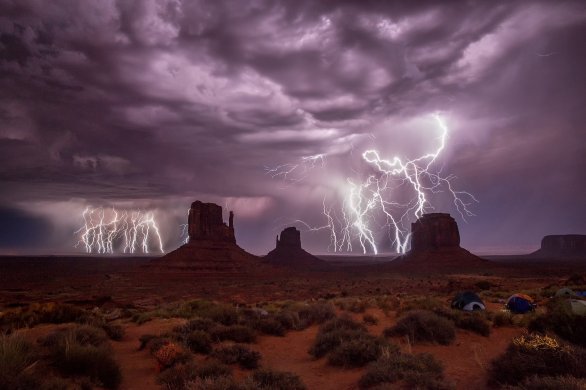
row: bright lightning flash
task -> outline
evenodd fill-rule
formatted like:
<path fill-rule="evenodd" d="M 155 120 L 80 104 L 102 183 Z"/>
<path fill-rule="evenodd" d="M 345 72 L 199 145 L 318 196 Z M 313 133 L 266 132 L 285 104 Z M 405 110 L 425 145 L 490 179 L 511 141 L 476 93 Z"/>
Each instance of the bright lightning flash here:
<path fill-rule="evenodd" d="M 408 248 L 410 236 L 407 225 L 410 220 L 419 218 L 426 212 L 433 209 L 427 195 L 446 191 L 450 194 L 456 209 L 463 219 L 474 215 L 469 209 L 470 204 L 478 201 L 471 193 L 455 190 L 452 185 L 453 175 L 441 176 L 439 172 L 433 170 L 434 164 L 445 148 L 449 129 L 440 115 L 435 113 L 434 118 L 440 130 L 437 149 L 411 160 L 404 160 L 396 156 L 390 159 L 383 159 L 377 150 L 371 149 L 362 152 L 362 160 L 372 167 L 375 172 L 359 183 L 347 177 L 348 188 L 340 210 L 336 213 L 332 206 L 327 207 L 325 197 L 323 203 L 323 213 L 327 221 L 326 225 L 319 227 L 311 227 L 302 221 L 311 231 L 330 230 L 330 248 L 334 251 L 352 251 L 352 241 L 357 238 L 363 253 L 371 252 L 378 255 L 377 234 L 380 228 L 386 228 L 396 253 L 405 253 Z M 394 200 L 398 191 L 409 192 L 411 200 L 401 203 Z M 377 215 L 384 218 L 384 224 L 377 225 Z"/>
<path fill-rule="evenodd" d="M 88 253 L 111 254 L 118 250 L 124 253 L 149 253 L 149 245 L 153 240 L 160 251 L 164 253 L 162 240 L 159 228 L 152 212 L 130 211 L 120 212 L 113 208 L 108 213 L 102 208 L 95 208 L 87 207 L 82 214 L 84 225 L 74 233 L 80 236 L 76 246 L 83 245 Z"/>

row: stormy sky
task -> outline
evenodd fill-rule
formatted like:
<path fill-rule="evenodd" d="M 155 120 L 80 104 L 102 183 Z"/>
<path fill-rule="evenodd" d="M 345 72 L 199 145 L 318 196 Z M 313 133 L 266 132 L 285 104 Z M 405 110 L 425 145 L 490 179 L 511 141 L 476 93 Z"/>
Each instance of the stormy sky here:
<path fill-rule="evenodd" d="M 447 192 L 432 195 L 434 211 L 451 213 L 459 223 L 463 246 L 477 252 L 521 252 L 536 248 L 544 234 L 586 233 L 586 3 L 582 1 L 352 1 L 0 0 L 0 253 L 65 253 L 78 251 L 74 231 L 82 225 L 81 213 L 87 206 L 152 211 L 158 219 L 167 250 L 176 248 L 189 204 L 196 199 L 215 202 L 235 211 L 237 240 L 243 248 L 260 255 L 273 248 L 275 235 L 288 224 L 301 227 L 304 246 L 315 253 L 327 253 L 330 237 L 329 231 L 307 232 L 307 226 L 318 227 L 328 223 L 321 210 L 341 206 L 349 182 L 360 183 L 373 171 L 361 158 L 362 151 L 375 148 L 382 157 L 415 158 L 437 148 L 440 132 L 433 114 L 439 114 L 449 129 L 446 144 L 433 168 L 444 176 L 453 175 L 453 187 L 473 194 L 479 202 L 469 205 L 475 215 L 462 220 Z M 382 250 L 390 250 L 389 236 L 377 235 Z M 274 175 L 299 164 L 289 176 Z"/>

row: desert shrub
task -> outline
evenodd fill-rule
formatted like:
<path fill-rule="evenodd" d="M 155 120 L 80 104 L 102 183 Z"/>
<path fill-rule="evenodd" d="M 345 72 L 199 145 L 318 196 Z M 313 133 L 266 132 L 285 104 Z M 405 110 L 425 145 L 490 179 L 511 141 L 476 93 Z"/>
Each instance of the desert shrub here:
<path fill-rule="evenodd" d="M 284 336 L 286 332 L 286 329 L 281 322 L 274 318 L 267 318 L 261 319 L 254 324 L 254 328 L 265 334 L 277 336 Z"/>
<path fill-rule="evenodd" d="M 490 384 L 517 384 L 528 378 L 536 375 L 541 376 L 557 376 L 568 375 L 580 378 L 586 378 L 586 367 L 583 363 L 586 359 L 586 350 L 582 348 L 564 344 L 555 338 L 534 334 L 515 338 L 503 355 L 493 361 L 489 373 Z"/>
<path fill-rule="evenodd" d="M 108 323 L 106 323 L 100 327 L 105 331 L 107 335 L 111 340 L 118 341 L 122 340 L 125 334 L 124 328 L 122 326 Z"/>
<path fill-rule="evenodd" d="M 370 306 L 368 301 L 358 298 L 343 298 L 335 301 L 335 305 L 341 310 L 348 311 L 355 313 L 364 313 L 366 309 Z"/>
<path fill-rule="evenodd" d="M 194 381 L 197 377 L 197 365 L 193 362 L 188 362 L 184 364 L 178 364 L 161 372 L 157 378 L 157 382 L 165 388 L 169 390 L 179 390 L 186 389 L 189 382 Z"/>
<path fill-rule="evenodd" d="M 253 329 L 243 325 L 234 325 L 230 326 L 218 325 L 210 330 L 210 334 L 213 339 L 220 341 L 230 340 L 239 343 L 251 343 L 256 341 L 256 335 Z"/>
<path fill-rule="evenodd" d="M 400 318 L 395 326 L 384 329 L 384 337 L 397 336 L 408 336 L 412 342 L 432 342 L 447 345 L 453 342 L 455 338 L 455 327 L 453 322 L 437 315 L 432 312 L 424 310 L 417 310 L 406 313 L 406 315 Z"/>
<path fill-rule="evenodd" d="M 185 388 L 187 390 L 256 390 L 256 388 L 245 384 L 241 384 L 235 381 L 232 377 L 224 376 L 225 377 L 207 378 L 196 378 L 186 383 Z"/>
<path fill-rule="evenodd" d="M 185 336 L 183 340 L 184 343 L 192 352 L 197 353 L 207 354 L 211 352 L 212 348 L 212 339 L 209 334 L 203 331 L 199 330 L 194 330 Z"/>
<path fill-rule="evenodd" d="M 368 334 L 361 334 L 360 337 L 342 340 L 340 344 L 334 348 L 328 356 L 328 361 L 331 365 L 349 367 L 360 367 L 379 358 L 385 345 L 385 340 L 373 336 Z"/>
<path fill-rule="evenodd" d="M 65 375 L 77 375 L 86 376 L 99 383 L 105 388 L 117 388 L 121 381 L 121 372 L 119 366 L 113 358 L 107 343 L 107 337 L 102 329 L 81 326 L 54 333 L 43 340 L 43 345 L 47 346 L 52 365 Z"/>
<path fill-rule="evenodd" d="M 213 351 L 212 356 L 225 364 L 236 364 L 245 369 L 256 369 L 258 366 L 258 362 L 261 358 L 261 354 L 246 347 L 241 345 L 233 345 L 231 346 L 223 347 Z"/>
<path fill-rule="evenodd" d="M 319 302 L 313 304 L 302 307 L 298 312 L 298 315 L 300 319 L 300 323 L 301 329 L 314 324 L 321 324 L 335 317 L 335 308 L 331 303 L 327 302 Z"/>
<path fill-rule="evenodd" d="M 513 319 L 513 315 L 510 311 L 506 310 L 503 310 L 496 313 L 493 318 L 493 326 L 496 327 L 500 327 L 515 326 L 514 320 Z"/>
<path fill-rule="evenodd" d="M 36 303 L 13 311 L 9 311 L 0 317 L 0 330 L 7 331 L 11 331 L 18 328 L 29 327 L 43 323 L 52 323 L 57 324 L 73 322 L 81 323 L 86 322 L 90 316 L 85 310 L 72 305 L 50 302 L 52 303 Z"/>
<path fill-rule="evenodd" d="M 203 361 L 196 369 L 196 376 L 200 378 L 215 378 L 229 376 L 232 374 L 232 369 L 228 366 L 214 359 Z"/>
<path fill-rule="evenodd" d="M 298 376 L 292 373 L 278 371 L 267 369 L 262 369 L 255 372 L 252 376 L 252 381 L 257 388 L 276 390 L 305 390 L 306 387 Z"/>
<path fill-rule="evenodd" d="M 569 376 L 549 377 L 544 377 L 534 376 L 527 379 L 517 386 L 509 385 L 502 388 L 504 390 L 582 390 L 586 388 L 586 380 Z"/>
<path fill-rule="evenodd" d="M 363 331 L 340 329 L 326 332 L 318 332 L 317 336 L 308 352 L 315 358 L 321 358 L 339 346 L 343 341 L 356 339 L 364 335 Z"/>
<path fill-rule="evenodd" d="M 150 343 L 152 341 L 160 337 L 152 334 L 144 334 L 139 337 L 139 350 L 142 350 L 147 347 Z"/>
<path fill-rule="evenodd" d="M 434 311 L 437 309 L 444 309 L 445 304 L 441 301 L 437 299 L 428 297 L 418 298 L 406 301 L 401 304 L 397 313 L 402 314 L 406 312 L 417 310 L 421 310 Z"/>
<path fill-rule="evenodd" d="M 363 317 L 363 322 L 368 325 L 374 325 L 378 324 L 378 318 L 375 316 L 371 314 L 365 314 Z"/>
<path fill-rule="evenodd" d="M 491 331 L 490 324 L 484 317 L 475 313 L 466 313 L 457 320 L 456 325 L 459 328 L 469 330 L 479 334 L 483 336 L 488 337 Z"/>
<path fill-rule="evenodd" d="M 349 330 L 366 331 L 366 327 L 362 324 L 355 321 L 350 317 L 346 315 L 342 315 L 342 316 L 331 319 L 323 324 L 320 328 L 320 332 L 324 333 L 329 332 L 336 330 Z"/>
<path fill-rule="evenodd" d="M 187 334 L 193 331 L 203 331 L 207 332 L 215 326 L 216 326 L 216 323 L 210 319 L 206 318 L 194 318 L 190 320 L 185 324 L 178 326 L 173 329 L 173 332 Z"/>
<path fill-rule="evenodd" d="M 301 320 L 298 312 L 286 309 L 285 309 L 278 312 L 275 316 L 275 320 L 279 322 L 283 328 L 288 330 L 293 329 L 301 329 Z"/>
<path fill-rule="evenodd" d="M 528 326 L 529 330 L 543 333 L 547 331 L 551 331 L 566 340 L 573 343 L 586 347 L 586 332 L 583 330 L 586 329 L 586 316 L 581 316 L 574 314 L 571 310 L 569 303 L 566 299 L 554 299 L 549 302 L 547 309 L 547 314 L 538 315 L 532 319 Z"/>
<path fill-rule="evenodd" d="M 25 371 L 28 367 L 34 363 L 36 359 L 36 354 L 33 345 L 28 342 L 21 336 L 17 334 L 8 335 L 0 334 L 0 388 L 4 389 L 19 388 L 24 383 L 31 383 L 33 384 L 37 382 L 34 378 L 28 375 Z"/>
<path fill-rule="evenodd" d="M 404 381 L 410 388 L 429 389 L 441 389 L 450 388 L 443 381 L 443 366 L 431 354 L 420 354 L 414 355 L 395 352 L 387 354 L 375 362 L 371 363 L 359 381 L 359 388 L 364 389 L 374 388 L 383 384 Z"/>

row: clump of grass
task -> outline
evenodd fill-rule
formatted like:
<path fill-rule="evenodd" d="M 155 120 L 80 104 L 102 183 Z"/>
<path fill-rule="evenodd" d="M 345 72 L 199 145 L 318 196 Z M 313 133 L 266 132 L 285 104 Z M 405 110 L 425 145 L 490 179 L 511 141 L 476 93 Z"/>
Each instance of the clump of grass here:
<path fill-rule="evenodd" d="M 300 329 L 303 329 L 311 325 L 316 324 L 321 324 L 335 317 L 336 316 L 334 307 L 331 303 L 327 302 L 320 302 L 312 304 L 303 307 L 298 311 L 298 315 L 300 320 Z"/>
<path fill-rule="evenodd" d="M 395 326 L 385 329 L 383 333 L 385 337 L 398 336 L 408 336 L 411 342 L 429 342 L 438 343 L 443 345 L 447 345 L 453 342 L 455 338 L 455 326 L 453 322 L 437 315 L 432 312 L 424 310 L 413 310 L 400 318 Z"/>
<path fill-rule="evenodd" d="M 64 375 L 75 375 L 86 376 L 106 388 L 117 388 L 121 381 L 121 371 L 113 357 L 105 333 L 102 329 L 86 326 L 78 326 L 56 332 L 46 337 L 41 343 L 48 348 L 52 365 Z"/>
<path fill-rule="evenodd" d="M 428 389 L 444 389 L 451 388 L 444 382 L 443 373 L 443 366 L 431 354 L 419 354 L 415 355 L 393 352 L 385 355 L 375 362 L 371 363 L 359 381 L 359 387 L 362 389 L 368 389 L 377 387 L 387 384 L 403 381 L 409 388 Z"/>
<path fill-rule="evenodd" d="M 503 390 L 582 390 L 586 388 L 586 380 L 569 376 L 549 377 L 543 377 L 535 376 L 525 380 L 517 386 L 509 385 L 502 387 Z"/>
<path fill-rule="evenodd" d="M 489 374 L 489 380 L 491 384 L 496 385 L 512 384 L 516 385 L 533 376 L 572 376 L 578 378 L 586 378 L 586 367 L 583 363 L 586 359 L 586 350 L 580 347 L 568 345 L 553 337 L 532 334 L 515 338 L 503 355 L 493 361 Z"/>
<path fill-rule="evenodd" d="M 218 325 L 210 330 L 210 336 L 215 340 L 220 341 L 224 341 L 228 340 L 233 341 L 239 343 L 252 343 L 256 341 L 256 335 L 253 329 L 243 325 L 232 325 L 230 326 Z"/>
<path fill-rule="evenodd" d="M 11 331 L 15 329 L 34 326 L 43 323 L 50 323 L 57 324 L 73 322 L 82 323 L 89 321 L 91 315 L 84 310 L 78 307 L 72 305 L 53 302 L 48 303 L 35 303 L 25 307 L 19 308 L 15 310 L 6 312 L 0 319 L 0 331 Z"/>
<path fill-rule="evenodd" d="M 214 350 L 211 356 L 226 364 L 236 364 L 245 369 L 255 369 L 258 367 L 258 363 L 261 358 L 261 354 L 246 347 L 241 345 L 233 345 L 224 347 Z"/>
<path fill-rule="evenodd" d="M 386 340 L 378 338 L 368 334 L 364 325 L 356 322 L 349 317 L 344 316 L 330 320 L 322 325 L 309 352 L 314 358 L 319 358 L 327 355 L 329 363 L 336 366 L 359 367 L 377 359 L 381 355 L 383 348 L 390 348 L 391 346 Z"/>
<path fill-rule="evenodd" d="M 208 354 L 212 351 L 212 339 L 209 334 L 204 331 L 198 330 L 194 330 L 185 336 L 183 340 L 184 344 L 189 348 L 189 350 L 195 353 Z"/>
<path fill-rule="evenodd" d="M 305 390 L 306 387 L 298 376 L 292 373 L 278 371 L 267 369 L 262 369 L 255 372 L 252 376 L 252 384 L 258 389 L 285 390 Z"/>
<path fill-rule="evenodd" d="M 254 328 L 265 334 L 277 336 L 284 336 L 287 330 L 281 321 L 276 318 L 270 317 L 268 318 L 261 319 L 254 324 Z"/>
<path fill-rule="evenodd" d="M 377 317 L 371 314 L 367 314 L 363 315 L 363 322 L 368 325 L 375 325 L 379 322 Z"/>
<path fill-rule="evenodd" d="M 33 385 L 39 382 L 35 377 L 27 373 L 27 368 L 34 364 L 37 358 L 33 345 L 28 342 L 21 336 L 17 334 L 8 335 L 0 334 L 0 388 L 4 389 L 19 388 L 24 384 L 29 383 Z"/>
<path fill-rule="evenodd" d="M 367 300 L 358 298 L 340 298 L 335 301 L 335 304 L 340 310 L 347 311 L 354 313 L 363 313 L 371 306 Z"/>
<path fill-rule="evenodd" d="M 466 313 L 459 317 L 455 324 L 459 328 L 469 330 L 486 337 L 490 336 L 491 330 L 490 323 L 481 315 L 474 313 Z"/>
<path fill-rule="evenodd" d="M 167 389 L 171 390 L 190 389 L 192 384 L 205 380 L 218 383 L 220 378 L 225 378 L 230 379 L 233 371 L 227 366 L 215 360 L 205 361 L 199 364 L 189 359 L 188 361 L 176 364 L 171 367 L 166 369 L 159 374 L 157 378 L 158 383 L 162 385 Z"/>

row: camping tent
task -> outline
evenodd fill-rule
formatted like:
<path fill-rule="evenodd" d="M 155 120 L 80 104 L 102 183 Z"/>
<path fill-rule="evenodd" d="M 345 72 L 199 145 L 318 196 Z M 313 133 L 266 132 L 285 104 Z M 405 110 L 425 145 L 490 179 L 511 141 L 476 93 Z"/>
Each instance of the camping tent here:
<path fill-rule="evenodd" d="M 570 297 L 574 295 L 575 295 L 574 291 L 569 288 L 565 287 L 560 289 L 555 293 L 556 298 L 557 297 Z"/>
<path fill-rule="evenodd" d="M 452 301 L 451 305 L 452 307 L 460 310 L 469 311 L 485 310 L 485 306 L 481 299 L 473 292 L 468 291 L 464 292 L 461 292 L 456 295 Z"/>
<path fill-rule="evenodd" d="M 514 313 L 518 314 L 522 314 L 534 310 L 535 306 L 533 299 L 529 296 L 525 294 L 515 294 L 508 298 L 506 305 L 507 309 Z"/>
<path fill-rule="evenodd" d="M 570 301 L 571 309 L 574 314 L 582 316 L 586 316 L 586 301 L 582 300 L 571 299 Z"/>

